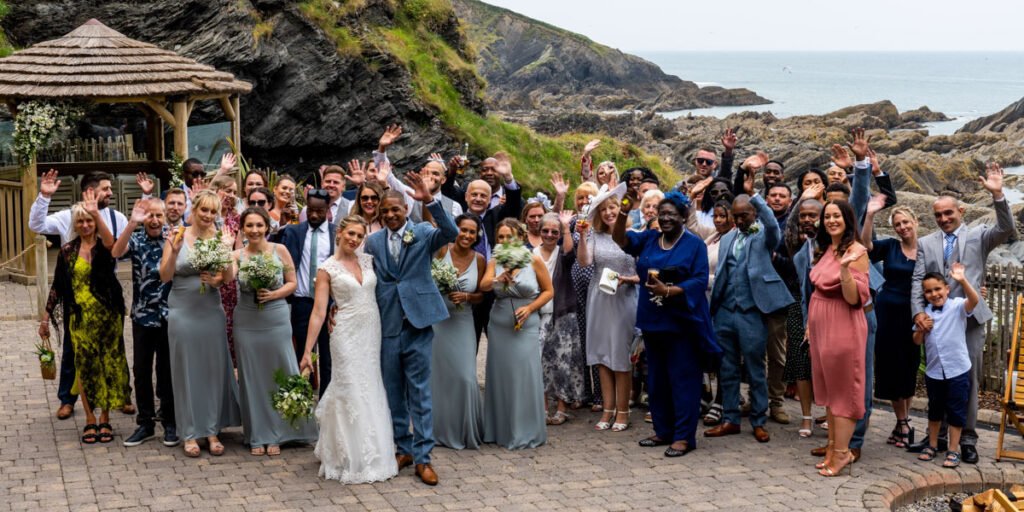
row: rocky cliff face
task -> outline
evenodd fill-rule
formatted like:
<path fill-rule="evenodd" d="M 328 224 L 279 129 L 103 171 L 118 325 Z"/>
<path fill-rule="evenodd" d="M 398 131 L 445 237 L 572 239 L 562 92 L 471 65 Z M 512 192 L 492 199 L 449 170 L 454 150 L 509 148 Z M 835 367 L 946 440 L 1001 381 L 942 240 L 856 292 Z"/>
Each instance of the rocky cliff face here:
<path fill-rule="evenodd" d="M 394 152 L 400 164 L 414 155 L 418 157 L 451 144 L 453 139 L 442 127 L 435 111 L 418 99 L 412 90 L 410 72 L 385 50 L 357 47 L 357 51 L 348 53 L 301 9 L 315 3 L 280 0 L 205 0 L 118 2 L 95 0 L 29 0 L 10 3 L 11 11 L 1 24 L 15 44 L 22 47 L 61 36 L 93 17 L 130 37 L 171 49 L 254 83 L 254 92 L 241 98 L 241 109 L 244 152 L 263 166 L 311 168 L 316 163 L 366 157 L 386 124 L 402 123 L 406 129 L 401 146 Z M 361 14 L 345 20 L 344 30 L 356 31 L 394 24 L 396 12 L 392 2 L 368 0 Z M 198 104 L 191 123 L 223 121 L 217 106 Z M 458 35 L 457 22 L 454 18 L 436 30 L 456 48 L 466 47 Z M 479 85 L 470 79 L 465 97 L 472 108 L 481 112 Z"/>
<path fill-rule="evenodd" d="M 1024 99 L 1021 99 L 1002 110 L 992 115 L 976 119 L 966 124 L 959 132 L 964 133 L 971 133 L 994 132 L 998 133 L 1007 132 L 1007 133 L 1024 131 Z"/>
<path fill-rule="evenodd" d="M 586 108 L 598 110 L 637 109 L 667 111 L 721 105 L 751 105 L 771 102 L 746 89 L 700 88 L 695 84 L 664 73 L 659 67 L 648 61 L 593 42 L 587 38 L 476 0 L 453 0 L 456 13 L 465 23 L 467 34 L 477 53 L 477 67 L 488 82 L 487 101 L 497 110 L 529 110 L 555 108 Z"/>

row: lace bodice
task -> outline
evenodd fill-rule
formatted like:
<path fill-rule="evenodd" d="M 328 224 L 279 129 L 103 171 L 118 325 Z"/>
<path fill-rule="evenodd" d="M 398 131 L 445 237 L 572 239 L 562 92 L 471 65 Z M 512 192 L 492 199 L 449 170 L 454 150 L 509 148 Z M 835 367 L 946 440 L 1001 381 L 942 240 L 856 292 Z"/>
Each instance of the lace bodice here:
<path fill-rule="evenodd" d="M 377 279 L 373 269 L 373 257 L 360 252 L 357 256 L 362 272 L 362 283 L 334 257 L 329 258 L 319 267 L 329 274 L 331 279 L 331 296 L 339 307 L 339 316 L 353 317 L 359 314 L 363 314 L 372 309 L 374 314 L 378 314 L 376 303 L 375 290 Z"/>

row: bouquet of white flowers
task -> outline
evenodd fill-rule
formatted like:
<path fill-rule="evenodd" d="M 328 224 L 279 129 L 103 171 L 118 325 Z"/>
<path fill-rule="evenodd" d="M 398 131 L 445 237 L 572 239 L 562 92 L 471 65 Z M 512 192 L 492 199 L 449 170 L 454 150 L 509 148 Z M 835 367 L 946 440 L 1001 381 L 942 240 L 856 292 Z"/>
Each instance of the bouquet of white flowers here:
<path fill-rule="evenodd" d="M 494 250 L 493 254 L 495 259 L 503 268 L 505 272 L 511 272 L 518 269 L 524 268 L 532 263 L 532 253 L 523 246 L 522 242 L 517 242 L 499 244 Z M 506 283 L 502 288 L 505 290 L 509 289 Z"/>
<path fill-rule="evenodd" d="M 314 412 L 315 401 L 314 390 L 308 378 L 309 373 L 308 369 L 297 375 L 286 376 L 283 370 L 279 369 L 274 372 L 274 380 L 279 386 L 278 390 L 271 393 L 271 401 L 274 408 L 294 429 L 298 421 L 312 416 Z M 314 353 L 313 363 L 316 364 L 316 358 Z"/>
<path fill-rule="evenodd" d="M 239 267 L 239 280 L 245 283 L 254 293 L 254 301 L 258 306 L 259 311 L 263 309 L 264 304 L 259 301 L 257 292 L 262 289 L 267 289 L 276 284 L 279 272 L 283 272 L 283 265 L 270 254 L 260 253 L 246 259 Z"/>
<path fill-rule="evenodd" d="M 230 249 L 222 242 L 221 233 L 218 231 L 215 237 L 205 240 L 197 239 L 188 254 L 187 262 L 196 270 L 200 272 L 216 273 L 222 271 L 231 261 Z M 206 287 L 204 282 L 199 289 L 201 294 L 206 293 Z"/>
<path fill-rule="evenodd" d="M 446 296 L 451 293 L 457 291 L 462 291 L 458 279 L 458 271 L 452 263 L 442 260 L 432 259 L 431 264 L 431 275 L 441 293 Z M 458 304 L 455 309 L 462 310 L 462 305 Z"/>

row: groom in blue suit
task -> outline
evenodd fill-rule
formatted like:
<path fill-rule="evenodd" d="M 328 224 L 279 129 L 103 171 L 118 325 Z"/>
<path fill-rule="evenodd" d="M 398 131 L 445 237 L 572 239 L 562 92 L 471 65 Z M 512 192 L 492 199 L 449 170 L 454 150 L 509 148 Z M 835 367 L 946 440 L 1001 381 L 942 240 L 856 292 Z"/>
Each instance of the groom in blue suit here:
<path fill-rule="evenodd" d="M 430 380 L 433 325 L 448 318 L 447 309 L 431 275 L 431 260 L 438 249 L 454 241 L 458 233 L 457 227 L 417 173 L 409 172 L 405 178 L 413 189 L 412 198 L 422 202 L 438 224 L 436 228 L 425 222 L 414 224 L 407 220 L 408 212 L 406 200 L 401 192 L 393 190 L 387 192 L 379 209 L 386 228 L 370 235 L 366 240 L 365 252 L 373 256 L 377 280 L 376 295 L 382 325 L 381 368 L 392 418 L 399 470 L 414 463 L 417 476 L 427 485 L 436 485 L 439 480 L 430 463 L 430 454 L 434 444 Z M 411 416 L 413 432 L 408 431 Z"/>
<path fill-rule="evenodd" d="M 781 231 L 773 212 L 759 195 L 753 194 L 753 172 L 748 172 L 744 184 L 746 195 L 737 196 L 731 207 L 737 228 L 722 237 L 719 250 L 719 258 L 711 298 L 711 307 L 717 339 L 723 350 L 723 359 L 719 376 L 722 380 L 722 387 L 725 416 L 722 424 L 704 433 L 705 437 L 717 437 L 739 433 L 740 360 L 741 355 L 748 372 L 752 408 L 750 418 L 754 436 L 760 442 L 767 442 L 771 439 L 764 427 L 768 403 L 765 361 L 767 333 L 763 316 L 786 307 L 793 302 L 792 296 L 771 263 L 771 255 L 781 241 Z M 759 220 L 763 229 L 754 222 Z"/>

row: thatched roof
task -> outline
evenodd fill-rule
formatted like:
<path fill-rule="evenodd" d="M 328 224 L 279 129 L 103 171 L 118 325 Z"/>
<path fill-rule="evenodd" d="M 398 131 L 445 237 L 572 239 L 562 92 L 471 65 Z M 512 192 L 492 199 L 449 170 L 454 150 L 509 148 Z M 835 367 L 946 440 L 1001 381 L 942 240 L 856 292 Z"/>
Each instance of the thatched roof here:
<path fill-rule="evenodd" d="M 128 97 L 159 97 L 181 95 L 210 95 L 251 92 L 252 86 L 248 82 L 236 80 L 232 74 L 218 71 L 212 67 L 150 44 L 131 39 L 96 20 L 92 19 L 61 38 L 39 43 L 0 60 L 0 97 L 51 98 L 77 98 L 94 99 Z"/>

